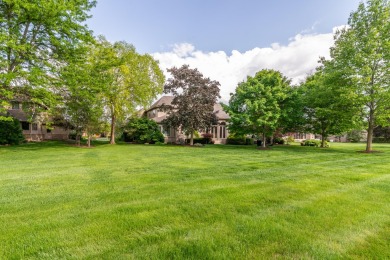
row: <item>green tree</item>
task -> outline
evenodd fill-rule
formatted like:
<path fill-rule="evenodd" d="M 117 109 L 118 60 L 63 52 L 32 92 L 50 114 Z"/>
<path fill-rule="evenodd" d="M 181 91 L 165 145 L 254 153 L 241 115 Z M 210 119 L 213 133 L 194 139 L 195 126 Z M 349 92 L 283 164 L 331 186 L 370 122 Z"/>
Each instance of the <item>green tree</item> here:
<path fill-rule="evenodd" d="M 66 1 L 48 0 L 0 0 L 0 105 L 3 105 L 13 99 L 28 101 L 45 108 L 51 107 L 57 99 L 56 92 L 53 88 L 60 79 L 58 73 L 60 68 L 67 65 L 68 61 L 77 57 L 83 50 L 83 44 L 93 39 L 85 23 L 89 16 L 88 12 L 97 2 L 93 0 L 70 0 Z"/>
<path fill-rule="evenodd" d="M 239 135 L 249 134 L 253 134 L 262 136 L 262 146 L 266 148 L 266 138 L 272 135 L 279 125 L 279 120 L 282 114 L 281 104 L 287 97 L 287 93 L 290 88 L 289 80 L 279 72 L 274 70 L 261 70 L 253 77 L 248 76 L 245 82 L 239 83 L 235 93 L 231 95 L 228 106 L 224 106 L 230 117 L 228 126 L 230 131 Z"/>
<path fill-rule="evenodd" d="M 338 32 L 335 36 L 335 45 L 331 50 L 331 57 L 336 69 L 343 72 L 344 75 L 349 77 L 355 83 L 350 87 L 354 87 L 357 94 L 356 101 L 360 103 L 363 107 L 363 116 L 366 124 L 368 136 L 367 137 L 366 152 L 372 151 L 372 144 L 373 130 L 377 125 L 389 125 L 390 111 L 389 107 L 390 101 L 390 13 L 390 2 L 387 0 L 370 0 L 365 3 L 361 3 L 356 11 L 351 14 L 348 23 L 349 27 Z"/>
<path fill-rule="evenodd" d="M 9 144 L 18 144 L 23 141 L 24 141 L 24 137 L 22 133 L 22 129 L 18 120 L 11 117 L 0 116 L 0 145 Z"/>
<path fill-rule="evenodd" d="M 303 91 L 304 109 L 305 126 L 307 131 L 321 135 L 321 147 L 325 147 L 327 138 L 331 135 L 338 135 L 346 132 L 356 127 L 356 118 L 359 111 L 355 106 L 354 100 L 355 96 L 347 86 L 350 85 L 337 74 L 330 74 L 335 72 L 326 73 L 325 68 L 319 68 L 317 72 L 311 76 L 308 77 L 302 87 Z"/>
<path fill-rule="evenodd" d="M 96 47 L 93 45 L 89 45 L 89 51 L 82 59 L 74 61 L 67 66 L 63 68 L 61 75 L 64 85 L 63 95 L 64 101 L 64 108 L 63 115 L 70 125 L 71 128 L 75 130 L 77 143 L 80 145 L 81 134 L 86 133 L 88 137 L 88 147 L 90 147 L 92 134 L 101 133 L 104 123 L 104 112 L 103 93 L 104 82 L 101 82 L 95 75 L 94 58 L 93 54 Z"/>
<path fill-rule="evenodd" d="M 160 130 L 159 126 L 156 122 L 145 117 L 137 118 L 139 117 L 132 117 L 128 122 L 123 128 L 123 132 L 125 141 L 128 140 L 132 140 L 141 143 L 147 143 L 164 142 L 164 137 Z"/>
<path fill-rule="evenodd" d="M 190 69 L 188 65 L 184 65 L 179 68 L 174 67 L 167 70 L 173 76 L 167 82 L 164 87 L 164 93 L 171 93 L 174 97 L 170 106 L 164 106 L 168 111 L 168 116 L 163 122 L 164 125 L 168 127 L 172 127 L 176 129 L 180 128 L 184 132 L 190 134 L 190 145 L 193 145 L 194 133 L 197 131 L 210 127 L 216 118 L 214 112 L 214 106 L 220 96 L 219 82 L 210 80 L 209 78 L 204 78 L 202 74 L 196 69 Z"/>
<path fill-rule="evenodd" d="M 96 78 L 104 85 L 102 92 L 104 105 L 109 114 L 111 125 L 111 134 L 110 143 L 115 145 L 115 133 L 116 125 L 118 120 L 124 120 L 136 110 L 137 106 L 147 106 L 158 94 L 162 92 L 165 79 L 163 73 L 156 62 L 150 55 L 146 54 L 142 55 L 137 53 L 133 45 L 123 42 L 118 42 L 111 44 L 101 36 L 98 41 L 98 47 L 96 51 L 93 55 L 94 62 L 94 66 L 93 70 Z"/>

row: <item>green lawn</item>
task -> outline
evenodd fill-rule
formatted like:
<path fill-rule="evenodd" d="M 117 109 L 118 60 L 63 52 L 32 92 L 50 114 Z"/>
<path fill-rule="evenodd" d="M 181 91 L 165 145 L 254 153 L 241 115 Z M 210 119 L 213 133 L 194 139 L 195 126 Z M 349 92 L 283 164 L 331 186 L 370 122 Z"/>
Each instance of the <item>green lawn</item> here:
<path fill-rule="evenodd" d="M 390 259 L 390 145 L 375 144 L 374 148 L 384 153 L 367 154 L 355 152 L 364 149 L 364 144 L 334 144 L 328 149 L 295 146 L 279 146 L 269 150 L 257 150 L 253 147 L 212 145 L 202 148 L 143 145 L 99 145 L 90 149 L 54 143 L 33 143 L 12 147 L 0 147 L 0 259 L 84 259 L 226 259 L 303 258 L 329 259 L 342 258 L 361 258 Z"/>

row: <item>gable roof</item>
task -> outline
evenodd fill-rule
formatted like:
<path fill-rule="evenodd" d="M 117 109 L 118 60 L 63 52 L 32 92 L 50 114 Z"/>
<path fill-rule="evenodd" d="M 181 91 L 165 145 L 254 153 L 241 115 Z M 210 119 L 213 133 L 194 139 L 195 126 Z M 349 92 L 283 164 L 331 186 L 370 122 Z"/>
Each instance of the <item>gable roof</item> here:
<path fill-rule="evenodd" d="M 8 112 L 8 114 L 17 119 L 20 121 L 28 121 L 26 113 L 23 110 L 19 109 L 10 109 L 6 112 Z"/>
<path fill-rule="evenodd" d="M 172 96 L 164 96 L 162 97 L 158 100 L 148 109 L 145 111 L 149 111 L 154 109 L 160 107 L 165 104 L 166 105 L 170 105 L 172 102 L 174 97 Z"/>
<path fill-rule="evenodd" d="M 172 96 L 163 96 L 153 104 L 150 108 L 146 110 L 146 112 L 157 108 L 160 107 L 165 104 L 166 105 L 170 105 L 172 102 L 174 97 Z M 214 111 L 213 111 L 216 115 L 218 119 L 225 120 L 229 119 L 230 117 L 223 109 L 222 105 L 218 103 L 215 103 L 214 106 Z M 162 121 L 166 116 L 160 118 L 159 117 L 157 121 Z"/>

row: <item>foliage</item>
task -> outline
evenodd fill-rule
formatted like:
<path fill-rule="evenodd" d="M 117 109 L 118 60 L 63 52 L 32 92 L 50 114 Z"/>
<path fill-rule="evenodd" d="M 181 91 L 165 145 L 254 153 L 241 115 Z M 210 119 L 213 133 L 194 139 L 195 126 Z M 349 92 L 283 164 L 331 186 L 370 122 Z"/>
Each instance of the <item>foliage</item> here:
<path fill-rule="evenodd" d="M 80 143 L 80 138 L 83 133 L 88 134 L 88 146 L 90 146 L 91 136 L 98 133 L 102 132 L 105 126 L 104 117 L 104 105 L 102 92 L 104 85 L 95 75 L 96 73 L 96 67 L 94 67 L 94 54 L 96 46 L 90 45 L 87 53 L 83 57 L 83 59 L 71 62 L 68 66 L 63 69 L 61 74 L 64 81 L 64 85 L 66 89 L 66 94 L 63 95 L 64 101 L 64 110 L 62 113 L 76 134 L 76 139 L 79 145 Z"/>
<path fill-rule="evenodd" d="M 280 137 L 276 137 L 273 139 L 273 143 L 276 144 L 284 144 L 285 142 L 286 141 L 282 138 Z"/>
<path fill-rule="evenodd" d="M 317 134 L 320 134 L 322 138 L 321 146 L 324 146 L 329 135 L 336 135 L 341 134 L 352 129 L 356 126 L 357 116 L 359 112 L 358 108 L 355 104 L 354 96 L 346 85 L 350 84 L 349 80 L 344 80 L 339 76 L 338 72 L 333 70 L 333 69 L 328 62 L 327 67 L 318 68 L 316 73 L 308 77 L 305 82 L 301 87 L 303 96 L 305 117 L 306 121 L 305 125 L 306 131 Z"/>
<path fill-rule="evenodd" d="M 336 69 L 345 77 L 349 78 L 354 84 L 350 85 L 357 95 L 356 101 L 362 106 L 362 116 L 367 128 L 367 134 L 366 152 L 372 151 L 372 140 L 374 128 L 378 125 L 389 126 L 390 111 L 389 107 L 390 101 L 390 46 L 389 42 L 390 36 L 390 1 L 386 0 L 371 0 L 366 3 L 362 2 L 356 11 L 351 14 L 348 23 L 348 27 L 337 32 L 335 36 L 335 45 L 331 50 L 331 61 Z"/>
<path fill-rule="evenodd" d="M 301 142 L 301 146 L 310 146 L 321 147 L 326 148 L 324 147 L 329 147 L 329 145 L 327 141 L 326 140 L 322 146 L 322 141 L 318 140 L 312 140 L 308 139 L 310 140 L 305 140 Z"/>
<path fill-rule="evenodd" d="M 252 138 L 238 137 L 230 137 L 226 139 L 226 144 L 233 145 L 252 145 L 254 144 L 254 140 Z"/>
<path fill-rule="evenodd" d="M 347 139 L 349 142 L 353 142 L 356 143 L 361 141 L 363 137 L 362 136 L 362 131 L 360 130 L 352 130 L 347 133 Z"/>
<path fill-rule="evenodd" d="M 390 138 L 380 137 L 374 137 L 373 140 L 374 143 L 390 143 Z"/>
<path fill-rule="evenodd" d="M 214 143 L 211 138 L 207 137 L 202 137 L 204 138 L 193 138 L 193 143 L 208 144 L 214 144 Z M 185 140 L 186 144 L 190 144 L 191 143 L 191 139 L 187 139 Z"/>
<path fill-rule="evenodd" d="M 290 144 L 295 142 L 295 140 L 293 136 L 289 135 L 286 139 L 286 144 Z"/>
<path fill-rule="evenodd" d="M 71 0 L 67 1 L 47 0 L 0 0 L 0 100 L 10 101 L 14 99 L 32 102 L 45 110 L 53 108 L 59 99 L 55 88 L 62 81 L 58 71 L 72 60 L 78 59 L 80 53 L 84 51 L 83 47 L 85 43 L 92 41 L 91 33 L 85 24 L 91 8 L 95 6 L 96 0 Z"/>
<path fill-rule="evenodd" d="M 287 98 L 287 94 L 289 87 L 290 89 L 289 82 L 280 72 L 272 70 L 263 70 L 256 73 L 257 74 L 253 77 L 248 76 L 246 81 L 239 83 L 234 94 L 231 94 L 229 104 L 224 106 L 224 108 L 230 116 L 229 131 L 240 135 L 253 134 L 261 134 L 263 138 L 263 147 L 265 147 L 265 143 L 266 137 L 271 135 L 279 125 L 279 120 L 282 113 L 281 103 Z"/>
<path fill-rule="evenodd" d="M 374 137 L 384 137 L 385 139 L 389 139 L 390 141 L 390 127 L 387 127 L 379 126 L 374 129 Z"/>
<path fill-rule="evenodd" d="M 18 120 L 11 117 L 0 116 L 0 145 L 11 144 L 11 145 L 15 144 L 17 145 L 25 140 L 24 139 L 24 138 L 20 124 Z"/>
<path fill-rule="evenodd" d="M 281 109 L 281 113 L 280 117 L 278 121 L 278 126 L 282 133 L 297 132 L 304 132 L 305 130 L 306 120 L 304 106 L 305 108 L 305 102 L 304 97 L 303 88 L 299 87 L 294 87 L 294 86 L 287 89 L 287 94 L 286 98 L 280 104 Z"/>
<path fill-rule="evenodd" d="M 160 130 L 158 124 L 154 121 L 144 117 L 139 118 L 137 117 L 131 117 L 123 129 L 123 137 L 125 141 L 134 141 L 138 143 L 154 143 L 158 142 L 160 143 L 164 142 L 164 137 Z"/>
<path fill-rule="evenodd" d="M 173 76 L 167 82 L 164 87 L 164 93 L 170 93 L 174 96 L 171 105 L 163 107 L 168 111 L 168 116 L 162 123 L 167 127 L 172 127 L 176 129 L 180 128 L 184 132 L 190 134 L 190 145 L 193 145 L 194 132 L 210 127 L 215 122 L 216 118 L 214 112 L 214 105 L 220 96 L 219 93 L 219 82 L 210 80 L 209 78 L 204 78 L 202 74 L 196 69 L 190 69 L 188 65 L 184 65 L 179 68 L 174 67 L 167 70 Z"/>
<path fill-rule="evenodd" d="M 115 144 L 115 132 L 117 121 L 124 121 L 127 117 L 135 112 L 137 106 L 147 106 L 157 95 L 161 93 L 164 82 L 164 76 L 157 63 L 150 55 L 146 54 L 141 55 L 137 53 L 133 45 L 123 42 L 116 42 L 112 44 L 100 36 L 96 50 L 93 54 L 92 60 L 94 61 L 93 68 L 94 75 L 100 82 L 102 89 L 103 103 L 111 122 L 111 134 L 110 143 Z"/>

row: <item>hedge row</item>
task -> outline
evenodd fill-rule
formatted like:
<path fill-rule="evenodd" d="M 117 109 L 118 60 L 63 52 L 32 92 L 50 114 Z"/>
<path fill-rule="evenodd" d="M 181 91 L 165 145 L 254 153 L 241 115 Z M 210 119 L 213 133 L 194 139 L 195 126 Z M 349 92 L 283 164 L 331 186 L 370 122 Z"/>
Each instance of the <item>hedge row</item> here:
<path fill-rule="evenodd" d="M 227 138 L 227 140 L 226 144 L 235 145 L 252 145 L 254 144 L 254 140 L 251 138 Z"/>
<path fill-rule="evenodd" d="M 390 139 L 383 137 L 374 137 L 373 140 L 374 143 L 390 143 Z"/>

